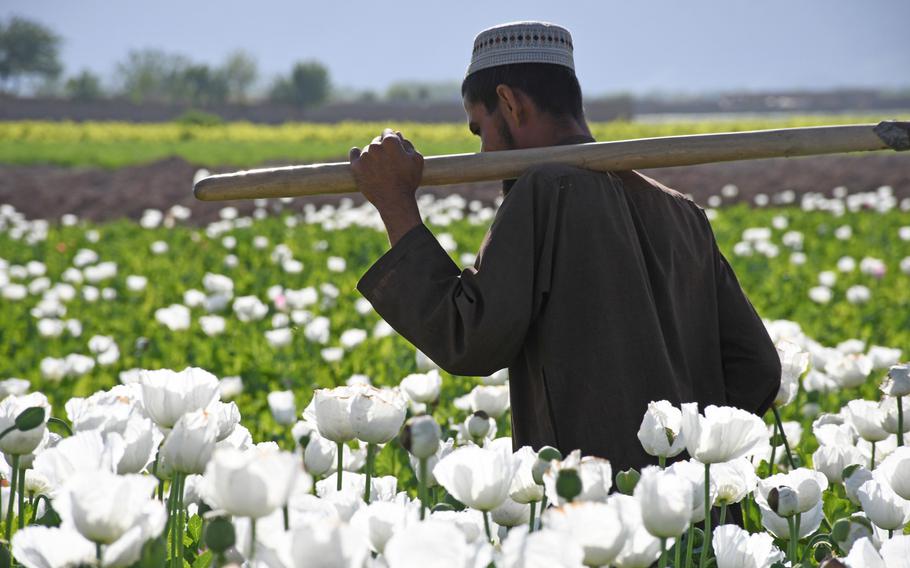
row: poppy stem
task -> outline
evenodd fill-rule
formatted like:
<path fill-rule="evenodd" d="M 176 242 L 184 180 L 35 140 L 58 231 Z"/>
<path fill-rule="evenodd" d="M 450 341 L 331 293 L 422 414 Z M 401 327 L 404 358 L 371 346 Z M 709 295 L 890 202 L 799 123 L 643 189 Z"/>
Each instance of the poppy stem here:
<path fill-rule="evenodd" d="M 20 457 L 18 454 L 13 454 L 12 458 L 10 482 L 10 493 L 8 505 L 5 532 L 5 539 L 9 544 L 11 541 L 11 536 L 13 512 L 13 508 L 16 502 L 15 500 L 18 477 L 18 472 Z M 22 515 L 22 511 L 19 512 L 20 516 Z"/>
<path fill-rule="evenodd" d="M 25 527 L 25 484 L 26 468 L 20 467 L 18 473 L 18 515 L 17 513 L 18 528 L 21 529 Z"/>
<path fill-rule="evenodd" d="M 898 423 L 897 434 L 897 443 L 898 447 L 902 447 L 904 445 L 903 434 L 903 413 L 902 396 L 898 396 L 897 399 Z"/>
<path fill-rule="evenodd" d="M 661 547 L 661 551 L 659 563 L 659 568 L 666 568 L 667 564 L 666 538 L 661 538 L 660 541 Z"/>
<path fill-rule="evenodd" d="M 489 511 L 483 511 L 483 516 L 485 531 L 489 542 L 492 543 L 492 539 L 490 526 L 489 519 Z"/>
<path fill-rule="evenodd" d="M 693 548 L 694 548 L 695 526 L 693 522 L 689 528 L 687 539 L 686 564 L 685 563 L 686 568 L 690 568 L 692 564 Z"/>
<path fill-rule="evenodd" d="M 681 568 L 682 564 L 681 562 L 681 558 L 682 542 L 681 538 L 677 537 L 674 543 L 674 549 L 675 553 L 674 558 L 674 565 L 673 563 L 674 568 Z"/>
<path fill-rule="evenodd" d="M 665 469 L 666 465 L 666 457 L 664 456 L 658 456 L 659 460 L 659 465 L 661 469 Z"/>
<path fill-rule="evenodd" d="M 785 450 L 788 463 L 791 470 L 796 468 L 789 446 L 789 444 L 783 428 L 782 421 L 778 410 L 776 406 L 772 404 L 772 409 L 775 419 L 777 428 L 780 434 Z"/>
<path fill-rule="evenodd" d="M 336 490 L 341 492 L 342 486 L 343 457 L 343 448 L 344 444 L 341 442 L 337 442 L 337 454 L 336 485 Z"/>
<path fill-rule="evenodd" d="M 541 505 L 538 517 L 537 526 L 536 528 L 539 529 L 541 528 L 542 520 L 542 516 L 546 510 L 548 503 L 547 496 L 545 493 L 541 501 Z"/>
<path fill-rule="evenodd" d="M 874 469 L 875 465 L 875 458 L 876 442 L 874 441 L 872 442 L 871 443 L 871 452 L 870 467 L 870 471 Z"/>
<path fill-rule="evenodd" d="M 254 557 L 256 541 L 256 518 L 250 517 L 250 550 L 248 560 L 252 560 Z"/>
<path fill-rule="evenodd" d="M 365 504 L 370 504 L 371 488 L 371 478 L 373 467 L 373 463 L 375 455 L 376 445 L 371 443 L 367 443 L 366 467 L 365 480 L 364 497 Z"/>
<path fill-rule="evenodd" d="M 529 533 L 534 531 L 536 506 L 537 504 L 534 500 L 530 504 L 530 512 L 529 529 Z"/>
<path fill-rule="evenodd" d="M 711 517 L 710 488 L 710 463 L 705 464 L 705 472 L 704 495 L 705 505 L 704 509 L 705 515 L 704 523 L 705 527 L 704 536 L 704 540 L 701 551 L 699 564 L 699 568 L 706 568 L 711 548 Z"/>
<path fill-rule="evenodd" d="M 418 497 L 420 501 L 420 520 L 424 520 L 427 498 L 427 462 L 428 458 L 419 458 L 419 468 L 418 491 Z"/>

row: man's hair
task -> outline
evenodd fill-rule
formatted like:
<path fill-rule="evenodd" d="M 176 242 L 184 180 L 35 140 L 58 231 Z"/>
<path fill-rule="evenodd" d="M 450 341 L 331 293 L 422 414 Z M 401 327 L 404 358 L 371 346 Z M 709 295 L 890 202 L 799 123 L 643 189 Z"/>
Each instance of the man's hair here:
<path fill-rule="evenodd" d="M 544 63 L 521 63 L 496 66 L 479 70 L 469 75 L 463 80 L 461 90 L 462 96 L 470 103 L 482 102 L 488 113 L 492 113 L 498 106 L 498 96 L 495 88 L 501 84 L 520 90 L 530 98 L 540 110 L 557 117 L 570 116 L 579 121 L 583 119 L 582 94 L 577 78 L 573 70 L 563 65 Z"/>

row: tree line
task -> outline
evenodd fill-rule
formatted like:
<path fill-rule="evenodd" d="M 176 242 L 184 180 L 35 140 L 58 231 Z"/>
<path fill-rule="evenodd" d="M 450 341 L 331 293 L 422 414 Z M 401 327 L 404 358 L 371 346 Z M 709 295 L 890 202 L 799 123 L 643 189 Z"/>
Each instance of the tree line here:
<path fill-rule="evenodd" d="M 67 75 L 60 60 L 61 37 L 44 24 L 13 15 L 6 21 L 0 20 L 0 92 L 15 95 L 60 96 L 79 101 L 88 101 L 114 97 L 125 98 L 137 103 L 154 102 L 206 106 L 227 103 L 244 103 L 264 100 L 303 107 L 317 106 L 331 99 L 366 101 L 380 100 L 413 102 L 451 98 L 451 93 L 457 93 L 457 85 L 410 82 L 401 82 L 390 85 L 383 95 L 371 91 L 347 92 L 333 87 L 328 69 L 318 61 L 298 61 L 287 73 L 272 78 L 263 90 L 261 74 L 256 59 L 247 52 L 240 50 L 231 53 L 218 65 L 197 62 L 185 56 L 151 48 L 131 50 L 116 64 L 111 85 L 106 85 L 99 74 L 87 69 Z"/>

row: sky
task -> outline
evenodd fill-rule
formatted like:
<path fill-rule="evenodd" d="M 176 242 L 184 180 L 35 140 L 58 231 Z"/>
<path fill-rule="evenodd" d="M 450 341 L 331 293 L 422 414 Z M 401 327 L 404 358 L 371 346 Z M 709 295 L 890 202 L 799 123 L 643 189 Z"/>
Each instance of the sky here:
<path fill-rule="evenodd" d="M 327 66 L 335 86 L 382 93 L 392 81 L 460 81 L 469 62 L 472 40 L 481 29 L 505 22 L 534 18 L 567 26 L 574 39 L 576 72 L 586 96 L 625 93 L 691 95 L 722 92 L 802 89 L 819 90 L 840 87 L 910 89 L 910 54 L 907 31 L 910 20 L 910 0 L 711 0 L 562 1 L 388 0 L 382 2 L 279 0 L 0 0 L 0 20 L 16 15 L 43 22 L 64 38 L 61 56 L 68 75 L 86 68 L 108 78 L 130 49 L 159 48 L 210 64 L 219 64 L 234 49 L 242 48 L 256 57 L 264 83 L 279 73 L 287 73 L 295 61 L 316 59 Z"/>

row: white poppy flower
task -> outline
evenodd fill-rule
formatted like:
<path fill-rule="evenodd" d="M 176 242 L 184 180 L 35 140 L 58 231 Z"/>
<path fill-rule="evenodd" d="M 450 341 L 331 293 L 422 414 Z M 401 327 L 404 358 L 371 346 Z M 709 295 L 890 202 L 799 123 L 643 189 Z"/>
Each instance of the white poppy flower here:
<path fill-rule="evenodd" d="M 815 469 L 823 473 L 830 483 L 842 483 L 842 471 L 848 466 L 854 464 L 859 464 L 861 465 L 867 461 L 860 451 L 855 446 L 849 445 L 822 445 L 812 454 L 812 462 Z"/>
<path fill-rule="evenodd" d="M 206 408 L 218 397 L 219 389 L 218 379 L 210 373 L 197 367 L 188 367 L 179 372 L 166 369 L 154 370 L 144 370 L 140 372 L 143 405 L 147 414 L 162 428 L 172 428 L 181 416 L 190 412 Z"/>
<path fill-rule="evenodd" d="M 515 462 L 515 473 L 510 488 L 510 498 L 516 502 L 524 504 L 541 501 L 544 494 L 544 488 L 535 482 L 533 478 L 532 470 L 538 459 L 537 454 L 530 446 L 523 446 L 512 455 Z"/>
<path fill-rule="evenodd" d="M 296 408 L 293 391 L 272 391 L 267 396 L 267 400 L 271 414 L 274 419 L 278 424 L 286 426 L 293 424 L 296 420 Z"/>
<path fill-rule="evenodd" d="M 704 415 L 699 415 L 697 403 L 684 403 L 682 407 L 683 434 L 690 456 L 705 464 L 721 463 L 746 455 L 757 446 L 768 443 L 769 435 L 764 423 L 761 418 L 747 411 L 732 407 L 719 407 L 711 405 L 705 408 Z"/>
<path fill-rule="evenodd" d="M 499 506 L 508 496 L 514 470 L 514 461 L 499 451 L 470 446 L 457 449 L 439 461 L 432 470 L 435 479 L 453 496 L 467 506 L 483 511 L 489 511 Z"/>
<path fill-rule="evenodd" d="M 330 389 L 317 389 L 314 393 L 313 402 L 317 426 L 321 435 L 330 440 L 337 443 L 345 442 L 354 439 L 355 435 L 351 421 L 351 405 L 357 392 L 360 387 L 341 386 Z"/>
<path fill-rule="evenodd" d="M 787 519 L 778 515 L 770 509 L 767 503 L 761 495 L 757 493 L 756 498 L 756 503 L 760 506 L 762 525 L 777 538 L 788 541 L 790 537 L 790 531 Z M 822 502 L 819 502 L 816 506 L 807 512 L 802 514 L 799 530 L 798 538 L 801 539 L 815 532 L 820 525 L 824 515 Z"/>
<path fill-rule="evenodd" d="M 887 482 L 877 480 L 873 472 L 873 479 L 864 482 L 857 491 L 857 496 L 866 515 L 874 525 L 884 530 L 893 530 L 900 529 L 910 521 L 910 501 L 904 499 L 895 492 Z"/>
<path fill-rule="evenodd" d="M 805 468 L 798 468 L 786 473 L 779 473 L 758 481 L 757 489 L 766 503 L 770 492 L 774 488 L 786 487 L 792 490 L 797 498 L 796 513 L 806 513 L 816 506 L 821 500 L 824 492 L 828 486 L 828 479 L 820 472 Z"/>
<path fill-rule="evenodd" d="M 304 451 L 304 466 L 309 473 L 315 476 L 323 476 L 330 472 L 336 466 L 337 454 L 337 447 L 336 443 L 321 436 L 317 431 L 310 434 L 309 440 Z"/>
<path fill-rule="evenodd" d="M 897 398 L 895 397 L 885 396 L 880 403 L 880 408 L 885 416 L 882 425 L 886 432 L 890 434 L 896 434 L 898 431 L 898 422 L 899 415 L 898 411 Z M 910 419 L 907 418 L 907 409 L 910 408 L 910 396 L 902 396 L 902 407 L 904 415 L 903 424 L 904 433 L 910 432 Z"/>
<path fill-rule="evenodd" d="M 235 299 L 232 306 L 234 312 L 240 322 L 246 322 L 255 321 L 263 319 L 268 312 L 268 306 L 260 301 L 256 296 L 243 296 Z"/>
<path fill-rule="evenodd" d="M 173 470 L 186 474 L 202 474 L 214 451 L 219 428 L 217 417 L 208 413 L 203 409 L 185 413 L 177 422 L 167 436 L 161 448 L 161 458 Z"/>
<path fill-rule="evenodd" d="M 886 458 L 882 462 L 876 472 L 885 481 L 890 485 L 894 492 L 904 499 L 910 501 L 910 447 L 904 446 L 897 449 Z"/>
<path fill-rule="evenodd" d="M 642 470 L 640 479 L 634 490 L 634 497 L 640 501 L 643 522 L 647 530 L 653 535 L 659 538 L 677 537 L 685 531 L 689 525 L 691 517 L 692 485 L 689 480 L 677 475 L 673 470 L 664 470 L 656 466 L 647 466 Z"/>
<path fill-rule="evenodd" d="M 211 500 L 212 504 L 234 516 L 260 518 L 268 515 L 277 509 L 287 504 L 297 478 L 299 467 L 298 459 L 291 453 L 278 450 L 272 446 L 257 446 L 244 451 L 231 448 L 221 448 L 215 451 L 205 470 L 205 493 Z"/>
<path fill-rule="evenodd" d="M 437 369 L 432 369 L 426 373 L 416 373 L 408 375 L 402 379 L 399 386 L 403 392 L 407 395 L 410 400 L 426 404 L 435 402 L 438 398 L 440 393 L 442 380 Z"/>
<path fill-rule="evenodd" d="M 470 394 L 471 408 L 472 412 L 482 411 L 492 418 L 498 418 L 504 414 L 510 407 L 509 389 L 508 385 L 494 386 L 477 385 L 472 390 Z"/>
<path fill-rule="evenodd" d="M 384 555 L 390 568 L 422 568 L 435 565 L 456 568 L 484 568 L 492 562 L 492 551 L 489 545 L 481 539 L 468 543 L 459 527 L 452 523 L 434 517 L 411 525 L 405 530 L 396 532 L 387 542 Z"/>
<path fill-rule="evenodd" d="M 582 482 L 582 492 L 575 497 L 574 501 L 605 501 L 612 486 L 612 467 L 608 460 L 594 456 L 581 456 L 580 450 L 574 450 L 561 461 L 553 461 L 544 476 L 545 491 L 551 503 L 562 505 L 567 501 L 557 494 L 556 483 L 559 472 L 564 469 L 573 469 L 577 471 Z"/>
<path fill-rule="evenodd" d="M 574 541 L 566 538 L 564 534 L 545 527 L 529 534 L 527 525 L 523 525 L 510 531 L 502 546 L 501 551 L 496 562 L 496 567 L 507 568 L 531 568 L 539 566 L 546 566 L 556 568 L 580 568 L 584 559 L 584 550 Z"/>
<path fill-rule="evenodd" d="M 880 388 L 885 395 L 895 397 L 901 397 L 910 395 L 910 365 L 895 365 L 890 367 L 887 378 L 882 384 Z"/>
<path fill-rule="evenodd" d="M 685 449 L 685 438 L 681 435 L 682 427 L 682 415 L 679 409 L 673 406 L 668 400 L 650 402 L 642 420 L 637 436 L 645 451 L 651 456 L 674 457 Z"/>
<path fill-rule="evenodd" d="M 406 526 L 411 523 L 416 522 L 415 509 L 399 502 L 376 501 L 363 508 L 358 510 L 351 518 L 350 524 L 368 539 L 371 548 L 374 552 L 383 553 L 386 545 L 393 535 L 399 531 L 406 530 Z"/>
<path fill-rule="evenodd" d="M 226 328 L 226 321 L 223 317 L 216 315 L 208 315 L 199 317 L 199 324 L 205 334 L 211 338 L 224 332 Z"/>
<path fill-rule="evenodd" d="M 728 524 L 716 528 L 712 536 L 712 542 L 718 568 L 768 568 L 774 564 L 785 560 L 784 554 L 773 543 L 773 538 L 767 533 L 750 534 L 736 525 Z"/>
<path fill-rule="evenodd" d="M 626 537 L 621 551 L 614 563 L 618 568 L 648 568 L 660 557 L 661 541 L 649 533 L 643 523 L 641 506 L 638 500 L 633 497 L 621 494 L 614 494 L 610 499 L 616 501 L 620 511 L 620 517 L 626 529 Z"/>
<path fill-rule="evenodd" d="M 902 350 L 898 348 L 891 348 L 883 346 L 873 345 L 869 349 L 867 354 L 871 361 L 875 370 L 888 369 L 888 368 L 899 364 Z"/>
<path fill-rule="evenodd" d="M 778 406 L 785 406 L 793 401 L 798 391 L 799 379 L 808 368 L 809 360 L 809 354 L 803 350 L 795 343 L 788 341 L 781 341 L 776 345 L 782 368 L 781 385 L 774 402 Z"/>
<path fill-rule="evenodd" d="M 887 438 L 889 434 L 883 429 L 884 414 L 881 410 L 878 403 L 868 400 L 856 399 L 848 402 L 846 408 L 845 416 L 856 431 L 864 440 L 871 442 L 879 442 Z"/>
<path fill-rule="evenodd" d="M 385 444 L 397 435 L 403 424 L 406 416 L 407 404 L 404 398 L 399 391 L 392 389 L 381 389 L 368 385 L 360 385 L 351 403 L 351 424 L 355 437 L 364 442 L 375 444 Z"/>
<path fill-rule="evenodd" d="M 191 321 L 189 308 L 181 304 L 173 304 L 165 308 L 160 308 L 155 311 L 155 319 L 160 323 L 172 331 L 179 331 L 188 329 Z"/>
<path fill-rule="evenodd" d="M 54 528 L 37 525 L 30 525 L 18 531 L 12 536 L 12 553 L 17 560 L 29 568 L 62 568 L 72 566 L 91 565 L 95 563 L 96 553 L 95 545 L 73 528 Z"/>
<path fill-rule="evenodd" d="M 44 409 L 44 419 L 39 426 L 27 431 L 21 431 L 14 428 L 5 435 L 0 442 L 0 450 L 7 454 L 23 455 L 32 453 L 41 442 L 47 429 L 46 425 L 51 413 L 51 406 L 46 396 L 38 392 L 18 396 L 9 396 L 0 401 L 0 432 L 4 431 L 13 426 L 17 417 L 25 410 L 32 407 L 40 407 Z"/>
<path fill-rule="evenodd" d="M 611 565 L 622 549 L 626 538 L 626 528 L 621 518 L 618 502 L 611 498 L 605 503 L 589 501 L 575 502 L 556 508 L 550 508 L 543 514 L 543 523 L 549 528 L 562 533 L 582 547 L 584 554 L 584 565 L 589 566 L 602 566 Z"/>

